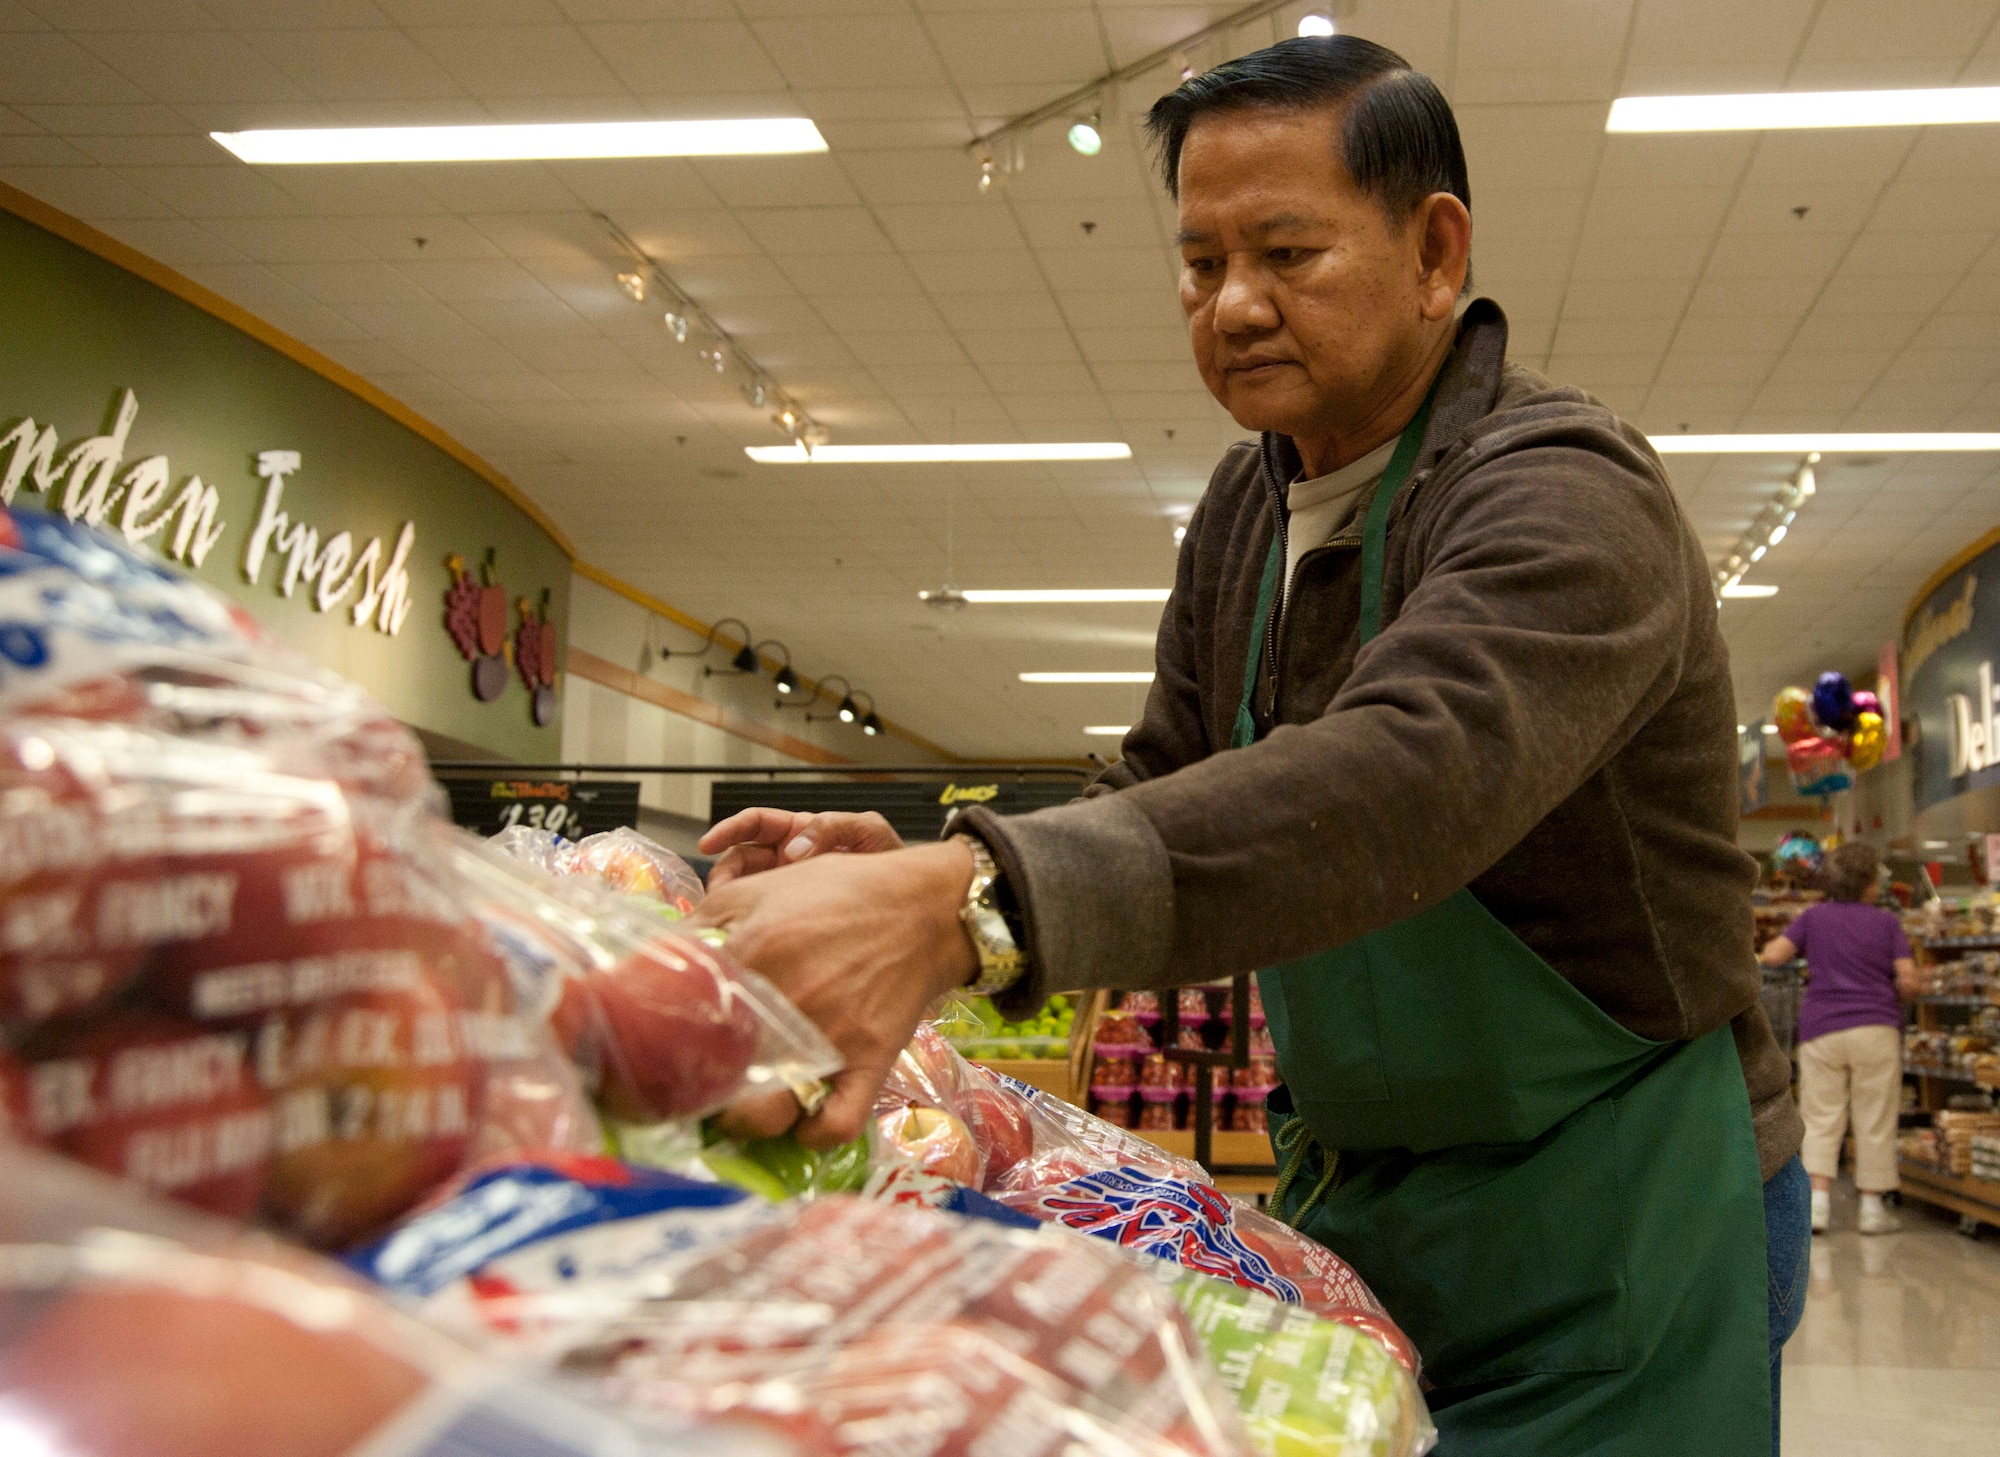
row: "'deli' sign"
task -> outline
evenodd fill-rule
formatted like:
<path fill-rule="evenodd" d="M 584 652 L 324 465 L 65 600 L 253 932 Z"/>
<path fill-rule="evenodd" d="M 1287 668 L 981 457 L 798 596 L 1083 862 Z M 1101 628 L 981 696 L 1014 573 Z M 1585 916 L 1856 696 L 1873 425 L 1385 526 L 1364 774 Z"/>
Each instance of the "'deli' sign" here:
<path fill-rule="evenodd" d="M 2000 546 L 1995 546 L 1959 565 L 1926 595 L 1908 620 L 1898 645 L 1904 723 L 1915 725 L 1915 740 L 1905 747 L 1915 758 L 1914 799 L 1918 810 L 1968 791 L 2000 785 Z"/>
<path fill-rule="evenodd" d="M 468 745 L 522 761 L 560 758 L 559 721 L 550 692 L 567 612 L 570 561 L 560 545 L 459 447 L 306 349 L 4 186 L 0 190 L 0 498 L 10 509 L 55 511 L 148 550 L 231 597 L 274 635 L 369 691 L 399 718 L 442 739 L 455 757 Z M 524 674 L 511 647 L 491 701 L 476 698 L 441 608 L 453 580 L 445 559 L 476 544 L 507 562 L 509 580 L 530 596 L 535 651 Z"/>

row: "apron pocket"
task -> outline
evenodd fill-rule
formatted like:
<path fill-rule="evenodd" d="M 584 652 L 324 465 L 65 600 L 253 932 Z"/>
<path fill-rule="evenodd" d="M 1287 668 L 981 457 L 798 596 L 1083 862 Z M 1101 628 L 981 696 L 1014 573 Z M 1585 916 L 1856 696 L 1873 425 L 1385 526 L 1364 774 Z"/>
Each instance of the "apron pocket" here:
<path fill-rule="evenodd" d="M 1308 1231 L 1355 1264 L 1422 1352 L 1429 1378 L 1441 1389 L 1534 1375 L 1616 1371 L 1626 1364 L 1627 1277 L 1624 1234 L 1625 1202 L 1617 1174 L 1615 1105 L 1608 1100 L 1589 1105 L 1530 1145 L 1462 1147 L 1428 1155 L 1393 1153 L 1359 1157 L 1322 1220 L 1308 1219 Z"/>
<path fill-rule="evenodd" d="M 1293 1090 L 1298 1106 L 1383 1103 L 1391 1097 L 1382 1062 L 1373 981 L 1367 966 L 1320 954 L 1258 972 L 1258 985 L 1276 1046 L 1281 1050 L 1279 1075 Z"/>

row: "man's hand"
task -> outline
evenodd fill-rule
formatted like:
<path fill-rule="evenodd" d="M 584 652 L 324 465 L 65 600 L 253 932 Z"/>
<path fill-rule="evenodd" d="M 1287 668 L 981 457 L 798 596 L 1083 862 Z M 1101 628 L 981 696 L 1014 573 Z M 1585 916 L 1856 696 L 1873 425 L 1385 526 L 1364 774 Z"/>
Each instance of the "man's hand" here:
<path fill-rule="evenodd" d="M 901 849 L 904 843 L 880 813 L 800 812 L 751 807 L 711 827 L 698 843 L 701 853 L 718 856 L 707 883 L 712 891 L 734 880 L 831 852 L 872 853 Z"/>
<path fill-rule="evenodd" d="M 846 1062 L 820 1112 L 798 1124 L 798 1137 L 807 1147 L 828 1148 L 854 1139 L 866 1125 L 876 1094 L 918 1024 L 940 996 L 971 981 L 979 966 L 976 951 L 958 916 L 974 873 L 971 851 L 960 841 L 869 855 L 821 855 L 766 873 L 742 876 L 711 890 L 692 922 L 726 929 L 730 953 L 771 980 L 830 1040 Z M 794 1097 L 784 1094 L 738 1104 L 722 1118 L 723 1129 L 738 1137 L 772 1136 L 791 1126 L 801 1111 Z"/>

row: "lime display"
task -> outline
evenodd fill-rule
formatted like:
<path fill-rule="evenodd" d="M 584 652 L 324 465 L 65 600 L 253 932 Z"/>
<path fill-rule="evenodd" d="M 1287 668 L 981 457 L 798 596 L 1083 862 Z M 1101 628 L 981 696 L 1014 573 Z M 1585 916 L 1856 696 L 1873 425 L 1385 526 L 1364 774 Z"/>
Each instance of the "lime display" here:
<path fill-rule="evenodd" d="M 1060 1059 L 1066 1056 L 1075 1013 L 1071 996 L 1056 994 L 1033 1016 L 1016 1021 L 1004 1020 L 987 997 L 962 997 L 953 999 L 938 1015 L 939 1030 L 968 1058 L 990 1060 Z"/>

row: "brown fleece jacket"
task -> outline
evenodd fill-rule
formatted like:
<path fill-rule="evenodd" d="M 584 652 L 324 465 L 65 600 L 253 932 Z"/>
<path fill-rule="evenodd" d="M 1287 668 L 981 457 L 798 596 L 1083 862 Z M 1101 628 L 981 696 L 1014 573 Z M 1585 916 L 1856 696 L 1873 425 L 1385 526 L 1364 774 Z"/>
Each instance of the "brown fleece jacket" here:
<path fill-rule="evenodd" d="M 1690 1039 L 1730 1023 L 1745 1071 L 1765 1178 L 1798 1151 L 1803 1126 L 1789 1095 L 1789 1066 L 1761 1009 L 1750 900 L 1756 867 L 1738 847 L 1734 698 L 1706 561 L 1644 436 L 1582 392 L 1505 361 L 1507 325 L 1498 306 L 1482 298 L 1465 310 L 1412 475 L 1392 506 L 1387 532 L 1382 633 L 1359 647 L 1359 525 L 1305 555 L 1253 699 L 1259 742 L 1230 750 L 1262 570 L 1300 459 L 1290 439 L 1275 436 L 1228 451 L 1190 524 L 1157 643 L 1157 674 L 1144 715 L 1087 799 L 1017 818 L 972 809 L 958 822 L 990 843 L 1019 909 L 1033 975 L 1006 1000 L 1024 1008 L 1061 989 L 1164 987 L 1253 969 L 1339 945 L 1469 888 L 1504 925 L 1622 1025 L 1650 1039 Z"/>

